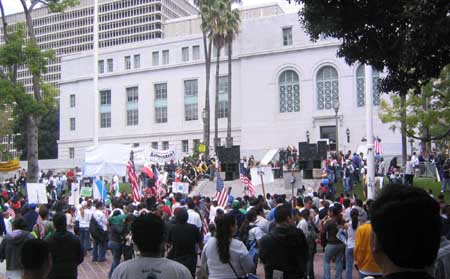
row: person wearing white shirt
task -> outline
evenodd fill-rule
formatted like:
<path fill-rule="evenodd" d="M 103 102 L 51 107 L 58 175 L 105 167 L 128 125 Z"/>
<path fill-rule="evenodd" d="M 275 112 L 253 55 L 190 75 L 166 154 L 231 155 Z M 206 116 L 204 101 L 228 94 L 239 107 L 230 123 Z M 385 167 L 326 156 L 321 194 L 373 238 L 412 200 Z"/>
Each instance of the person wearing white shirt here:
<path fill-rule="evenodd" d="M 103 262 L 105 261 L 105 257 L 107 246 L 107 241 L 98 240 L 94 239 L 93 256 L 92 262 L 93 261 Z M 96 205 L 96 209 L 93 214 L 93 217 L 103 230 L 105 233 L 107 230 L 107 220 L 105 215 L 103 211 L 103 203 L 99 201 Z"/>
<path fill-rule="evenodd" d="M 87 203 L 88 202 L 84 201 L 81 203 L 81 207 L 77 210 L 75 217 L 75 221 L 78 221 L 80 234 L 80 239 L 81 245 L 86 256 L 87 251 L 90 247 L 90 233 L 89 228 L 90 220 L 92 216 L 91 210 L 87 207 Z"/>
<path fill-rule="evenodd" d="M 202 221 L 199 213 L 197 213 L 194 209 L 195 206 L 193 202 L 191 200 L 188 204 L 188 209 L 187 211 L 188 215 L 188 219 L 187 223 L 194 225 L 200 230 L 201 230 L 202 226 Z"/>
<path fill-rule="evenodd" d="M 413 186 L 413 182 L 414 172 L 415 163 L 412 159 L 411 156 L 408 156 L 408 160 L 406 164 L 405 173 L 405 184 L 409 186 Z"/>
<path fill-rule="evenodd" d="M 3 217 L 5 226 L 5 230 L 6 234 L 11 234 L 12 232 L 12 226 L 11 221 L 12 219 L 10 215 L 7 211 L 4 211 L 3 213 Z"/>

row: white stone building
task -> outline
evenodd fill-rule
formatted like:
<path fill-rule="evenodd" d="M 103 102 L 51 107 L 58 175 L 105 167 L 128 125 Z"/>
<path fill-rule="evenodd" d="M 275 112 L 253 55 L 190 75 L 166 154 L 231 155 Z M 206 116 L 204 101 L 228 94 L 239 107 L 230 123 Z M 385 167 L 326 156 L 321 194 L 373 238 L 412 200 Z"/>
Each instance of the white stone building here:
<path fill-rule="evenodd" d="M 311 142 L 328 137 L 334 139 L 335 127 L 334 101 L 339 100 L 339 145 L 341 150 L 356 150 L 365 134 L 364 77 L 362 69 L 358 65 L 348 66 L 336 53 L 339 42 L 335 40 L 321 40 L 313 44 L 298 22 L 297 14 L 285 14 L 277 4 L 242 9 L 240 33 L 233 45 L 232 122 L 232 134 L 235 144 L 241 145 L 241 154 L 261 157 L 268 149 L 293 145 L 306 140 L 308 133 Z M 152 146 L 159 149 L 174 148 L 182 155 L 191 151 L 195 143 L 203 140 L 203 126 L 201 113 L 204 106 L 205 78 L 202 37 L 199 17 L 193 16 L 166 21 L 164 38 L 131 44 L 99 49 L 99 68 L 108 68 L 106 61 L 112 61 L 112 71 L 100 69 L 99 82 L 99 115 L 94 115 L 93 72 L 93 54 L 89 52 L 65 57 L 61 61 L 60 126 L 59 159 L 83 158 L 85 148 L 93 144 L 93 117 L 99 117 L 99 143 L 121 143 Z M 378 119 L 378 106 L 374 106 L 374 134 L 382 139 L 385 154 L 400 154 L 400 137 Z M 224 145 L 226 134 L 226 122 L 227 82 L 226 77 L 228 68 L 225 54 L 220 69 L 219 137 Z M 211 115 L 214 116 L 215 65 L 213 61 L 211 75 Z M 213 140 L 214 122 L 212 117 L 211 126 L 211 140 Z M 138 66 L 133 59 L 137 54 L 140 58 Z M 347 139 L 347 128 L 350 133 Z"/>

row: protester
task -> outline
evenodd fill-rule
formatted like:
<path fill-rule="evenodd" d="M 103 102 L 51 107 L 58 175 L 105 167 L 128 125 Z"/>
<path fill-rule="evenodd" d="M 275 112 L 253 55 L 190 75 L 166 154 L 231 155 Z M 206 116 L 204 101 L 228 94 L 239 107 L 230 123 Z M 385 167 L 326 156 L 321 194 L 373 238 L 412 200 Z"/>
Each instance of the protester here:
<path fill-rule="evenodd" d="M 336 272 L 335 277 L 336 279 L 341 278 L 344 266 L 345 245 L 337 236 L 339 231 L 342 227 L 343 221 L 340 217 L 340 212 L 338 207 L 335 203 L 333 206 L 329 208 L 328 214 L 328 218 L 324 220 L 323 231 L 322 233 L 325 235 L 326 241 L 327 244 L 325 248 L 324 261 L 324 278 L 327 279 L 331 278 L 331 267 L 330 269 L 331 260 L 334 259 L 336 264 Z"/>
<path fill-rule="evenodd" d="M 165 229 L 164 222 L 156 215 L 150 213 L 141 215 L 135 220 L 131 226 L 133 240 L 139 249 L 141 257 L 126 261 L 117 266 L 110 278 L 117 279 L 143 279 L 152 278 L 165 279 L 184 278 L 188 279 L 193 277 L 190 272 L 184 265 L 163 257 L 165 241 Z"/>
<path fill-rule="evenodd" d="M 26 240 L 35 238 L 32 235 L 27 229 L 27 224 L 23 218 L 16 218 L 12 225 L 13 230 L 11 234 L 5 236 L 0 246 L 0 261 L 3 262 L 6 258 L 6 274 L 9 279 L 21 279 L 23 275 L 23 266 L 21 262 L 22 248 Z"/>
<path fill-rule="evenodd" d="M 260 240 L 260 258 L 264 265 L 265 277 L 267 279 L 273 279 L 274 273 L 281 272 L 284 274 L 285 278 L 305 278 L 307 272 L 308 248 L 304 233 L 299 229 L 295 228 L 293 220 L 291 216 L 291 208 L 288 204 L 284 204 L 278 206 L 275 212 L 275 227 L 266 235 Z"/>
<path fill-rule="evenodd" d="M 90 231 L 92 235 L 94 241 L 92 261 L 95 262 L 105 262 L 105 257 L 107 246 L 107 220 L 105 215 L 103 211 L 103 203 L 99 201 L 95 204 L 96 209 L 93 214 L 90 223 Z"/>
<path fill-rule="evenodd" d="M 120 210 L 113 210 L 113 215 L 109 219 L 110 236 L 108 246 L 112 253 L 113 258 L 111 267 L 108 276 L 110 279 L 114 270 L 120 263 L 121 257 L 124 252 L 126 237 L 129 232 L 128 226 L 125 221 L 128 215 L 123 214 L 124 212 Z"/>
<path fill-rule="evenodd" d="M 309 209 L 305 206 L 300 212 L 301 216 L 302 216 L 302 220 L 298 223 L 297 228 L 301 229 L 305 236 L 308 247 L 307 275 L 308 279 L 312 279 L 315 278 L 314 269 L 314 258 L 316 251 L 316 243 L 318 230 L 314 223 L 313 219 L 311 215 L 311 209 Z M 312 199 L 311 202 L 312 204 Z"/>
<path fill-rule="evenodd" d="M 47 243 L 40 239 L 29 239 L 31 240 L 26 240 L 22 247 L 21 256 L 21 262 L 23 266 L 23 279 L 41 279 L 48 278 L 49 273 L 52 268 L 52 257 Z"/>
<path fill-rule="evenodd" d="M 81 206 L 77 212 L 75 219 L 77 223 L 78 221 L 79 233 L 80 240 L 84 253 L 85 257 L 90 246 L 90 234 L 89 227 L 92 214 L 91 210 L 88 207 L 88 205 L 86 201 L 81 202 Z"/>
<path fill-rule="evenodd" d="M 44 239 L 48 236 L 54 233 L 54 227 L 53 222 L 48 220 L 49 211 L 46 205 L 41 205 L 39 209 L 39 216 L 34 227 L 33 228 L 32 234 L 37 238 Z"/>
<path fill-rule="evenodd" d="M 216 217 L 216 231 L 215 236 L 210 239 L 204 247 L 201 259 L 201 266 L 203 271 L 207 273 L 209 279 L 226 278 L 240 278 L 249 273 L 255 273 L 255 267 L 244 243 L 232 237 L 237 233 L 237 229 L 236 220 L 233 215 L 225 214 Z"/>
<path fill-rule="evenodd" d="M 77 266 L 83 262 L 84 256 L 80 241 L 72 232 L 67 231 L 67 221 L 64 213 L 56 213 L 53 217 L 53 222 L 55 229 L 55 233 L 45 239 L 47 243 L 52 256 L 52 267 L 48 279 L 77 279 Z"/>
<path fill-rule="evenodd" d="M 372 252 L 375 260 L 381 268 L 383 273 L 384 278 L 396 279 L 399 278 L 432 278 L 427 272 L 427 268 L 433 265 L 439 249 L 441 223 L 439 213 L 439 204 L 423 190 L 418 188 L 408 187 L 400 185 L 387 185 L 373 204 L 371 211 L 371 217 L 373 229 L 373 233 L 371 243 Z M 420 228 L 417 227 L 417 220 L 420 220 Z"/>
<path fill-rule="evenodd" d="M 175 218 L 176 224 L 170 228 L 167 241 L 170 246 L 168 254 L 168 258 L 176 261 L 184 265 L 190 270 L 192 277 L 195 277 L 197 262 L 197 252 L 196 250 L 197 244 L 200 250 L 203 247 L 201 234 L 199 230 L 195 225 L 188 223 L 189 215 L 185 208 L 177 208 L 175 211 Z"/>
<path fill-rule="evenodd" d="M 345 270 L 345 278 L 348 279 L 352 279 L 353 267 L 354 261 L 354 257 L 355 235 L 359 225 L 360 225 L 359 218 L 359 213 L 358 209 L 354 208 L 350 211 L 350 222 L 345 224 L 345 226 L 347 233 L 347 238 L 345 254 L 345 259 L 346 263 Z"/>

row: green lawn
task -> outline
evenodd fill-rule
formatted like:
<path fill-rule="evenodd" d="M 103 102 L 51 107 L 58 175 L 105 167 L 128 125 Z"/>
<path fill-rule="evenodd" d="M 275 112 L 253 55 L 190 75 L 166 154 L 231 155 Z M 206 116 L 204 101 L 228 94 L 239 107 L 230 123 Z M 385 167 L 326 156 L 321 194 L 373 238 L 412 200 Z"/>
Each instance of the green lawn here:
<path fill-rule="evenodd" d="M 435 181 L 431 178 L 415 177 L 414 180 L 414 186 L 417 187 L 421 188 L 427 191 L 431 189 L 434 196 L 435 197 L 436 197 L 440 194 L 441 188 L 441 183 Z M 357 197 L 363 200 L 364 200 L 364 197 L 361 184 L 356 184 L 355 187 L 354 191 Z M 336 188 L 337 196 L 341 193 L 343 193 L 344 192 L 342 183 L 338 183 Z M 450 201 L 450 189 L 447 189 L 446 193 L 445 194 L 445 199 L 448 204 Z"/>

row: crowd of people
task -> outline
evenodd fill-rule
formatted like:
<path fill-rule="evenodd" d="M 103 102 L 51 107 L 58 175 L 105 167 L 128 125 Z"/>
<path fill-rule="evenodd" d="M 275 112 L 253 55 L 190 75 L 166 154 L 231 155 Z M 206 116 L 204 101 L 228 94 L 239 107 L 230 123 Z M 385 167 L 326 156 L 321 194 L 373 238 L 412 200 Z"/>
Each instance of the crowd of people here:
<path fill-rule="evenodd" d="M 85 260 L 104 263 L 108 252 L 113 256 L 108 278 L 257 278 L 257 266 L 263 266 L 264 273 L 259 269 L 258 275 L 267 279 L 278 278 L 296 278 L 315 279 L 319 268 L 325 279 L 329 279 L 333 269 L 335 278 L 351 279 L 356 272 L 360 277 L 411 278 L 450 278 L 450 206 L 445 200 L 444 193 L 434 196 L 418 188 L 402 185 L 400 180 L 391 179 L 391 184 L 384 187 L 377 199 L 364 202 L 351 194 L 359 181 L 364 181 L 365 161 L 361 154 L 350 153 L 332 155 L 325 163 L 320 189 L 314 193 L 299 192 L 297 197 L 288 198 L 283 194 L 234 197 L 229 190 L 226 204 L 219 204 L 215 197 L 185 195 L 168 191 L 160 195 L 143 195 L 141 201 L 134 201 L 129 194 L 123 193 L 118 196 L 111 192 L 106 200 L 82 198 L 74 205 L 67 204 L 72 183 L 79 182 L 78 168 L 64 173 L 42 173 L 41 182 L 47 184 L 48 204 L 29 204 L 26 194 L 26 174 L 23 170 L 2 185 L 1 202 L 0 234 L 3 238 L 0 247 L 0 261 L 6 260 L 7 278 L 77 278 L 77 267 Z M 152 173 L 167 172 L 167 184 L 177 181 L 187 182 L 193 187 L 199 179 L 214 179 L 218 173 L 215 160 L 184 160 L 184 162 L 150 166 Z M 383 157 L 376 155 L 378 177 L 398 172 L 396 157 L 386 169 Z M 436 161 L 442 183 L 450 183 L 450 161 Z M 299 155 L 296 149 L 286 149 L 287 165 L 293 167 Z M 140 174 L 145 187 L 152 188 L 156 185 L 156 176 Z M 254 157 L 241 159 L 241 164 L 247 168 L 255 164 Z M 323 266 L 314 265 L 314 261 L 317 252 L 323 252 Z M 335 184 L 338 180 L 344 183 L 344 192 L 337 196 Z M 414 157 L 408 161 L 416 162 Z"/>

